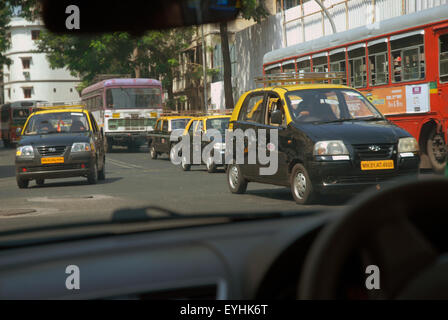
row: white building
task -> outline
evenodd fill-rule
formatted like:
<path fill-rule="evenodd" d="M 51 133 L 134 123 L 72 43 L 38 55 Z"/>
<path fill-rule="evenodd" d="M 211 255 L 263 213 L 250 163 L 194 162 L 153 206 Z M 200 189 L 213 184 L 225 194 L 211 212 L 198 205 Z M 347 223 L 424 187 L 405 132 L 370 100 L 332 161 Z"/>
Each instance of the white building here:
<path fill-rule="evenodd" d="M 11 40 L 11 46 L 5 54 L 12 62 L 10 66 L 3 66 L 4 77 L 3 81 L 4 83 L 3 94 L 5 102 L 11 102 L 28 99 L 33 100 L 45 100 L 51 103 L 55 104 L 63 102 L 72 102 L 81 100 L 76 88 L 80 81 L 78 78 L 71 76 L 67 69 L 51 69 L 44 53 L 38 53 L 36 43 L 35 43 L 44 27 L 43 22 L 31 22 L 19 17 L 13 17 L 10 23 L 9 35 Z"/>

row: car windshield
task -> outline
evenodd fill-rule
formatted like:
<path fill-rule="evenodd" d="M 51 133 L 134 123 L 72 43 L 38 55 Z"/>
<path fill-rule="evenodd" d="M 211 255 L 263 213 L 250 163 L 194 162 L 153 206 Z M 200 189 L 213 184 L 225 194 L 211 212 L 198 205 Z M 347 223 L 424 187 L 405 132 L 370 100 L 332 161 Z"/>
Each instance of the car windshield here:
<path fill-rule="evenodd" d="M 89 131 L 89 126 L 87 118 L 83 112 L 56 112 L 54 113 L 46 113 L 33 115 L 29 120 L 24 131 L 24 135 L 58 134 L 63 133 L 83 133 Z"/>
<path fill-rule="evenodd" d="M 331 89 L 318 89 L 314 90 L 303 90 L 291 91 L 286 94 L 288 106 L 294 121 L 298 123 L 307 122 L 335 122 L 349 120 L 382 119 L 383 117 L 379 111 L 361 94 L 353 90 Z"/>
<path fill-rule="evenodd" d="M 184 129 L 188 123 L 190 119 L 184 118 L 186 119 L 175 119 L 171 120 L 171 128 L 172 130 L 179 129 Z"/>
<path fill-rule="evenodd" d="M 227 118 L 216 118 L 212 119 L 207 119 L 206 122 L 206 126 L 207 130 L 214 129 L 219 131 L 223 134 L 228 127 L 229 121 L 231 119 Z"/>
<path fill-rule="evenodd" d="M 148 219 L 154 230 L 161 226 L 150 219 L 155 216 L 173 223 L 181 216 L 238 215 L 248 217 L 290 212 L 295 215 L 347 209 L 361 192 L 383 190 L 390 181 L 405 177 L 444 174 L 448 154 L 446 146 L 448 115 L 448 55 L 447 16 L 436 18 L 422 10 L 432 6 L 448 8 L 447 1 L 423 1 L 425 5 L 407 5 L 416 2 L 391 0 L 371 1 L 349 0 L 305 1 L 261 0 L 159 1 L 161 5 L 183 3 L 196 13 L 189 25 L 181 22 L 169 28 L 149 29 L 138 23 L 126 30 L 116 31 L 123 20 L 111 18 L 102 12 L 107 8 L 129 8 L 137 16 L 150 17 L 147 11 L 138 12 L 126 1 L 81 1 L 53 1 L 75 7 L 82 2 L 79 31 L 75 24 L 76 14 L 69 10 L 53 17 L 57 25 L 72 26 L 61 33 L 51 32 L 36 8 L 39 0 L 0 0 L 0 202 L 0 233 L 32 228 L 98 222 L 111 226 L 121 218 L 139 221 Z M 199 14 L 203 5 L 214 5 L 205 9 L 207 15 L 224 14 L 227 6 L 235 4 L 241 11 L 235 20 L 200 23 Z M 106 33 L 88 32 L 89 17 L 109 29 Z M 120 215 L 121 211 L 148 207 L 160 210 L 148 210 L 138 215 Z M 29 102 L 32 116 L 24 109 L 12 111 L 12 103 Z M 173 15 L 160 16 L 158 23 L 175 20 L 180 13 L 173 7 Z M 335 30 L 318 1 L 334 18 Z M 416 12 L 422 14 L 412 20 L 403 20 Z M 206 136 L 212 128 L 221 134 Z M 99 229 L 91 227 L 92 239 Z M 420 163 L 429 169 L 420 173 Z M 290 267 L 300 269 L 296 260 Z M 158 1 L 139 1 L 152 5 Z M 14 124 L 12 116 L 21 118 Z"/>
<path fill-rule="evenodd" d="M 118 88 L 112 88 L 106 90 L 106 103 L 108 108 L 117 109 L 150 108 L 156 108 L 160 107 L 161 103 L 161 93 L 160 89 L 156 88 L 133 88 L 122 87 Z"/>

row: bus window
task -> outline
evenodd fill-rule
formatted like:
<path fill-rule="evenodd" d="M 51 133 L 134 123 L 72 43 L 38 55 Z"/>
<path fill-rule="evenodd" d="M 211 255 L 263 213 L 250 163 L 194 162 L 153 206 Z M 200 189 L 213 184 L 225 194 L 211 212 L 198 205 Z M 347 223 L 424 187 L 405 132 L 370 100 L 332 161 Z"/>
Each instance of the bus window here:
<path fill-rule="evenodd" d="M 439 70 L 440 74 L 440 82 L 448 82 L 448 34 L 446 34 L 440 36 L 439 40 L 440 46 L 439 44 L 440 52 L 440 66 Z"/>
<path fill-rule="evenodd" d="M 365 49 L 366 48 L 362 47 L 349 51 L 348 55 L 349 59 L 350 84 L 352 86 L 356 88 L 365 87 L 366 85 L 366 64 Z"/>
<path fill-rule="evenodd" d="M 321 57 L 313 58 L 313 72 L 328 72 L 328 65 L 327 56 L 323 56 Z"/>
<path fill-rule="evenodd" d="M 387 84 L 388 82 L 388 49 L 387 42 L 380 43 L 374 44 L 368 47 L 369 55 L 369 75 L 370 85 L 374 86 L 378 85 Z"/>
<path fill-rule="evenodd" d="M 304 60 L 302 60 L 297 62 L 297 68 L 298 72 L 311 72 L 311 65 L 309 57 L 306 59 L 301 58 Z"/>
<path fill-rule="evenodd" d="M 269 66 L 268 65 L 265 69 L 265 73 L 268 74 L 276 74 L 281 73 L 280 64 L 277 65 L 273 67 Z"/>
<path fill-rule="evenodd" d="M 346 72 L 346 68 L 345 51 L 344 52 L 340 52 L 330 55 L 330 70 L 333 72 Z M 337 84 L 341 84 L 346 85 L 346 79 L 345 77 L 342 81 L 340 80 L 333 80 L 332 83 Z"/>
<path fill-rule="evenodd" d="M 313 58 L 313 72 L 328 72 L 328 62 L 326 54 L 325 56 L 324 56 Z M 318 83 L 328 83 L 328 81 L 315 81 Z"/>
<path fill-rule="evenodd" d="M 406 37 L 401 37 L 397 39 L 391 39 L 391 53 L 393 61 L 393 82 L 398 82 L 425 79 L 425 65 L 424 42 L 424 34 L 417 34 Z"/>
<path fill-rule="evenodd" d="M 287 62 L 283 64 L 282 63 L 282 68 L 284 73 L 289 72 L 295 72 L 295 63 L 292 61 L 288 61 L 290 62 Z"/>

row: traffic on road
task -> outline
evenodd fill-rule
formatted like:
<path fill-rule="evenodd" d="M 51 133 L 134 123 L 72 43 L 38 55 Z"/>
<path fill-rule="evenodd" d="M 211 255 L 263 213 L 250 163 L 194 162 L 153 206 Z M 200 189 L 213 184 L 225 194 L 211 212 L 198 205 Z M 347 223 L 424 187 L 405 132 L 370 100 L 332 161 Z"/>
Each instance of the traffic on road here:
<path fill-rule="evenodd" d="M 446 195 L 448 191 L 447 143 L 448 121 L 448 4 L 428 2 L 432 9 L 411 11 L 407 2 L 396 8 L 396 1 L 365 1 L 349 0 L 331 4 L 327 1 L 250 1 L 184 0 L 103 2 L 99 11 L 96 1 L 46 0 L 30 0 L 18 7 L 19 1 L 7 1 L 0 14 L 0 58 L 2 64 L 0 106 L 0 299 L 175 299 L 181 302 L 196 299 L 262 299 L 267 301 L 283 299 L 448 299 Z M 187 306 L 174 311 L 176 316 L 195 313 Z M 370 11 L 366 19 L 358 18 L 363 9 Z M 47 72 L 54 79 L 38 78 Z M 390 6 L 393 13 L 380 11 Z"/>

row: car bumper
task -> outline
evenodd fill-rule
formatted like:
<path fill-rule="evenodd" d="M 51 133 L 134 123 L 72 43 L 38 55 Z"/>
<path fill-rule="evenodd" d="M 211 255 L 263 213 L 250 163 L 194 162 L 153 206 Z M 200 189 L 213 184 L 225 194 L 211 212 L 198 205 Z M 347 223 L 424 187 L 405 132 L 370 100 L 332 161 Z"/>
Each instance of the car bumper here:
<path fill-rule="evenodd" d="M 412 179 L 416 179 L 419 171 L 419 157 L 397 159 L 394 161 L 394 169 L 386 170 L 376 170 L 362 171 L 359 164 L 352 161 L 335 161 L 327 162 L 321 161 L 312 162 L 309 167 L 309 174 L 315 190 L 321 193 L 357 192 L 360 192 L 371 187 L 377 187 L 381 188 L 384 186 L 394 184 L 401 180 Z"/>
<path fill-rule="evenodd" d="M 114 133 L 108 132 L 105 134 L 107 139 L 115 144 L 126 144 L 134 142 L 134 143 L 138 143 L 142 144 L 146 142 L 148 138 L 148 132 L 144 131 L 145 132 L 124 132 Z"/>
<path fill-rule="evenodd" d="M 31 180 L 36 179 L 50 179 L 86 176 L 90 173 L 90 169 L 93 165 L 94 157 L 89 151 L 82 154 L 65 156 L 64 159 L 64 163 L 50 164 L 41 164 L 41 157 L 34 159 L 22 159 L 16 158 L 16 175 L 18 178 Z"/>

